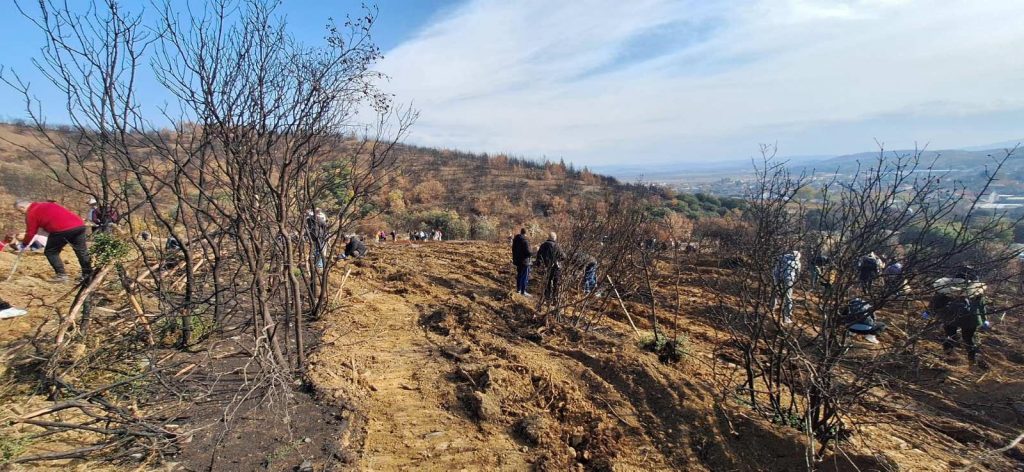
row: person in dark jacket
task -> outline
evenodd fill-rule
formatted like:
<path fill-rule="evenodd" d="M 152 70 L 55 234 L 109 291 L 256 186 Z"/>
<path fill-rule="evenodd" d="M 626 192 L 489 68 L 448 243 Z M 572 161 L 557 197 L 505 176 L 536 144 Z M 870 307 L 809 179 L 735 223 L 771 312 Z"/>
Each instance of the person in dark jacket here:
<path fill-rule="evenodd" d="M 326 249 L 326 244 L 328 233 L 328 225 L 326 219 L 326 215 L 321 211 L 308 210 L 305 221 L 307 233 L 307 237 L 310 243 L 311 255 L 315 266 L 322 269 L 324 266 L 324 256 Z"/>
<path fill-rule="evenodd" d="M 938 279 L 933 286 L 936 292 L 929 304 L 929 309 L 927 313 L 936 315 L 943 323 L 943 328 L 946 335 L 943 346 L 947 353 L 952 353 L 960 343 L 957 337 L 958 331 L 961 336 L 970 361 L 975 361 L 981 350 L 976 336 L 979 329 L 983 331 L 990 329 L 991 325 L 987 318 L 987 302 L 984 292 L 986 287 L 984 283 L 977 281 L 975 273 L 961 271 L 953 277 Z"/>
<path fill-rule="evenodd" d="M 826 275 L 831 268 L 831 260 L 829 256 L 822 253 L 820 253 L 813 257 L 810 262 L 811 268 L 810 272 L 812 289 L 817 289 L 820 285 L 827 290 L 831 287 L 831 282 Z"/>
<path fill-rule="evenodd" d="M 866 295 L 870 293 L 876 279 L 884 265 L 883 260 L 872 251 L 859 260 L 857 265 L 858 273 L 858 277 L 861 287 L 862 293 Z"/>
<path fill-rule="evenodd" d="M 49 233 L 44 253 L 55 272 L 52 282 L 64 282 L 68 279 L 63 262 L 60 258 L 60 252 L 68 243 L 72 246 L 81 268 L 83 280 L 89 278 L 92 272 L 92 268 L 88 251 L 86 229 L 84 221 L 74 213 L 60 205 L 52 202 L 39 202 L 17 201 L 15 207 L 26 214 L 26 231 L 22 243 L 25 248 L 29 245 L 40 229 Z"/>
<path fill-rule="evenodd" d="M 526 236 L 526 229 L 522 228 L 519 234 L 514 237 L 512 241 L 512 261 L 516 268 L 516 292 L 525 296 L 529 296 L 527 290 L 530 272 L 530 260 L 533 255 L 530 248 L 530 244 Z"/>
<path fill-rule="evenodd" d="M 557 298 L 560 281 L 562 262 L 565 257 L 561 249 L 557 243 L 557 233 L 551 232 L 548 239 L 539 247 L 536 255 L 535 266 L 542 269 L 546 269 L 547 275 L 545 282 L 544 299 L 549 302 L 554 303 Z"/>
<path fill-rule="evenodd" d="M 365 256 L 367 252 L 365 244 L 360 239 L 358 236 L 351 236 L 346 244 L 344 254 L 345 258 L 352 257 L 361 258 Z"/>

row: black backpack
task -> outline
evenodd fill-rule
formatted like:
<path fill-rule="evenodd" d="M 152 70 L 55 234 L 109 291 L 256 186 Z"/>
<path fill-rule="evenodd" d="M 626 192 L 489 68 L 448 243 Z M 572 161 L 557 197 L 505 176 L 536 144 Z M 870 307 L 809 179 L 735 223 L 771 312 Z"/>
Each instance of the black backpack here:
<path fill-rule="evenodd" d="M 951 319 L 956 319 L 970 314 L 971 308 L 971 304 L 969 298 L 965 297 L 961 297 L 952 297 L 946 306 L 946 312 Z"/>
<path fill-rule="evenodd" d="M 861 259 L 860 268 L 861 272 L 871 272 L 878 273 L 878 260 L 869 256 L 866 256 Z"/>

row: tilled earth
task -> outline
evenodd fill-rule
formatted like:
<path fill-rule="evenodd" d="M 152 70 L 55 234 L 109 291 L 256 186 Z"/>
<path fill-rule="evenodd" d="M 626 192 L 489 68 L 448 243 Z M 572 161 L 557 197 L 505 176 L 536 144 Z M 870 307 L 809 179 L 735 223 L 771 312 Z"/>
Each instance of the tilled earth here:
<path fill-rule="evenodd" d="M 699 317 L 712 297 L 698 288 L 698 278 L 725 275 L 719 268 L 693 266 L 683 277 L 681 331 L 688 336 L 687 355 L 678 364 L 660 364 L 656 355 L 640 349 L 627 322 L 613 303 L 598 327 L 587 332 L 533 318 L 535 301 L 513 293 L 513 270 L 504 244 L 446 242 L 421 244 L 396 243 L 373 247 L 369 258 L 341 265 L 338 280 L 345 278 L 339 308 L 321 323 L 325 341 L 313 359 L 310 375 L 318 390 L 350 405 L 353 431 L 342 440 L 358 452 L 357 468 L 371 470 L 799 470 L 808 467 L 799 431 L 769 425 L 714 385 L 733 365 L 712 355 L 722 342 L 719 333 Z M 858 427 L 859 434 L 820 468 L 824 470 L 947 470 L 974 465 L 981 469 L 1012 470 L 1024 467 L 1020 450 L 981 457 L 964 452 L 990 450 L 1007 444 L 1021 427 L 1024 402 L 1020 348 L 1008 322 L 1001 332 L 984 338 L 990 353 L 987 371 L 942 356 L 936 343 L 926 343 L 926 373 L 916 373 L 915 388 L 877 392 L 880 407 Z M 660 313 L 660 323 L 673 329 L 675 313 Z M 642 332 L 650 329 L 643 317 L 633 317 Z M 643 308 L 627 303 L 635 314 Z"/>
<path fill-rule="evenodd" d="M 534 317 L 536 300 L 513 294 L 513 270 L 504 244 L 457 242 L 414 244 L 403 242 L 373 246 L 367 259 L 339 263 L 331 282 L 339 291 L 335 310 L 311 327 L 322 334 L 308 373 L 326 417 L 323 442 L 299 443 L 289 461 L 250 461 L 270 470 L 294 470 L 302 458 L 318 470 L 352 469 L 370 470 L 807 470 L 803 436 L 796 430 L 769 424 L 719 386 L 736 366 L 717 354 L 724 337 L 702 317 L 714 297 L 702 288 L 701 280 L 728 275 L 713 262 L 691 264 L 682 276 L 682 313 L 659 312 L 659 324 L 687 336 L 686 355 L 679 364 L 661 364 L 655 354 L 642 350 L 616 302 L 608 304 L 599 325 L 588 332 Z M 1024 454 L 1020 445 L 1004 453 L 983 453 L 1005 446 L 1024 428 L 1024 362 L 1020 321 L 1009 317 L 983 338 L 987 368 L 968 365 L 961 357 L 945 357 L 935 339 L 923 343 L 918 370 L 904 373 L 902 383 L 875 391 L 871 410 L 857 415 L 856 435 L 819 470 L 1024 470 Z M 43 282 L 48 269 L 41 254 L 27 256 L 24 267 L 0 295 L 16 305 L 35 307 L 27 317 L 0 321 L 7 347 L 53 316 L 39 304 L 60 299 L 62 287 Z M 41 401 L 41 397 L 5 397 L 4 410 L 17 413 Z M 75 462 L 56 467 L 98 471 L 111 466 Z M 0 253 L 0 275 L 6 276 L 14 256 Z M 646 316 L 633 317 L 641 332 L 651 332 Z M 632 314 L 643 313 L 643 307 L 626 301 Z M 8 371 L 8 388 L 18 380 Z M 229 461 L 214 469 L 232 470 Z"/>

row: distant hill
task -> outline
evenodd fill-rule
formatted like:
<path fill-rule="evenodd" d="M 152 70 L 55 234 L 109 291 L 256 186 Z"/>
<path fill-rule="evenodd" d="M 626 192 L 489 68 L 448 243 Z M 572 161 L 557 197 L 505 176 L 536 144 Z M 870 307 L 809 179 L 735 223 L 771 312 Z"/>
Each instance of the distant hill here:
<path fill-rule="evenodd" d="M 674 185 L 684 190 L 713 187 L 715 182 L 726 180 L 749 180 L 753 174 L 753 163 L 749 159 L 696 163 L 661 164 L 650 166 L 628 165 L 613 165 L 596 167 L 601 171 L 625 180 Z M 983 146 L 959 149 L 929 150 L 921 152 L 921 166 L 950 172 L 955 179 L 969 182 L 983 178 L 986 168 L 991 168 L 998 158 L 1005 156 L 1006 150 L 1011 149 L 1024 140 L 1012 140 Z M 838 172 L 842 174 L 852 173 L 859 166 L 870 165 L 879 159 L 879 150 L 835 156 L 780 156 L 779 160 L 787 162 L 793 170 L 821 173 Z M 1000 184 L 1024 190 L 1024 149 L 1018 149 L 1002 170 Z M 915 150 L 886 150 L 883 155 L 886 160 L 914 154 Z"/>
<path fill-rule="evenodd" d="M 364 233 L 394 230 L 400 232 L 437 229 L 454 238 L 495 239 L 502 238 L 521 226 L 529 226 L 535 231 L 545 231 L 567 225 L 578 208 L 589 200 L 608 193 L 631 192 L 646 197 L 652 215 L 660 219 L 674 213 L 691 218 L 723 215 L 743 205 L 740 201 L 703 195 L 679 194 L 667 188 L 629 183 L 563 162 L 542 162 L 501 154 L 491 155 L 405 145 L 399 145 L 396 151 L 402 163 L 401 168 L 364 210 L 367 217 L 355 230 Z M 38 142 L 30 128 L 15 124 L 0 124 L 0 231 L 21 231 L 23 217 L 11 207 L 14 198 L 53 199 L 83 214 L 87 211 L 86 198 L 69 191 L 54 180 L 41 163 L 19 146 L 25 146 L 47 155 L 46 146 Z"/>
<path fill-rule="evenodd" d="M 410 146 L 403 146 L 400 150 L 404 164 L 403 173 L 380 199 L 382 214 L 365 222 L 363 230 L 369 232 L 386 228 L 397 228 L 404 231 L 437 227 L 454 236 L 487 239 L 506 236 L 522 225 L 536 229 L 566 227 L 579 207 L 589 200 L 607 193 L 631 192 L 648 199 L 650 214 L 656 218 L 664 218 L 673 213 L 692 218 L 723 215 L 743 205 L 736 199 L 721 199 L 706 195 L 680 194 L 668 188 L 626 182 L 561 162 L 541 162 L 503 155 L 472 154 L 458 151 Z"/>
<path fill-rule="evenodd" d="M 991 165 L 994 158 L 1002 157 L 1006 152 L 1002 149 L 988 149 L 972 151 L 953 149 L 952 150 L 922 151 L 920 155 L 922 164 L 937 169 L 946 169 L 956 171 L 969 171 L 983 168 L 987 165 Z M 876 161 L 879 157 L 879 151 L 844 155 L 805 164 L 800 167 L 814 168 L 824 171 L 835 169 L 847 171 L 856 166 L 858 162 L 862 164 Z M 912 150 L 897 150 L 893 151 L 884 151 L 884 159 L 893 160 L 902 156 L 911 156 L 916 152 Z"/>
<path fill-rule="evenodd" d="M 967 151 L 977 151 L 997 149 L 1001 150 L 1013 148 L 1017 146 L 1024 145 L 1024 138 L 1011 140 L 1001 142 L 988 144 L 980 146 L 976 146 L 960 148 Z"/>

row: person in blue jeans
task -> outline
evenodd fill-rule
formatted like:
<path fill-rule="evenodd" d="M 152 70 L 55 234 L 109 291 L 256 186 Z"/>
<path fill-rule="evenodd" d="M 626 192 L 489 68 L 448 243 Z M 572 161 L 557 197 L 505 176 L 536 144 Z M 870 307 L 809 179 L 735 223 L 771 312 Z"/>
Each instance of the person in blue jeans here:
<path fill-rule="evenodd" d="M 589 294 L 594 291 L 597 285 L 597 261 L 594 257 L 585 254 L 582 258 L 584 263 L 583 290 L 585 294 Z"/>
<path fill-rule="evenodd" d="M 516 292 L 525 296 L 529 296 L 527 290 L 530 274 L 532 253 L 530 247 L 530 243 L 526 236 L 526 229 L 522 228 L 519 234 L 514 237 L 512 243 L 512 261 L 516 268 Z"/>

